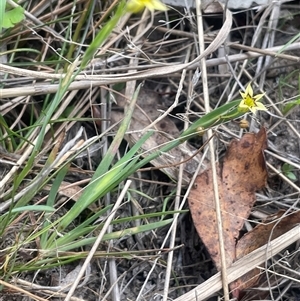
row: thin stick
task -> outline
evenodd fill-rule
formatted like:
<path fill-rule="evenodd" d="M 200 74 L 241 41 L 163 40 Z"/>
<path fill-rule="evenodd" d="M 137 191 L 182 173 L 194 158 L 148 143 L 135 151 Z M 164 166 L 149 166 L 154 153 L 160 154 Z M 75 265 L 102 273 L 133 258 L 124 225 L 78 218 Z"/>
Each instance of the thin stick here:
<path fill-rule="evenodd" d="M 170 241 L 170 246 L 168 247 L 172 250 L 168 253 L 167 266 L 165 280 L 164 288 L 163 301 L 167 301 L 168 299 L 169 286 L 171 275 L 173 259 L 174 250 L 176 237 L 177 221 L 179 216 L 179 212 L 174 215 L 174 220 L 172 225 L 172 229 Z M 174 210 L 179 210 L 181 192 L 182 188 L 182 182 L 183 168 L 184 164 L 180 165 L 179 173 L 179 177 L 177 187 L 175 202 Z"/>
<path fill-rule="evenodd" d="M 128 180 L 125 185 L 123 189 L 114 206 L 110 215 L 107 219 L 101 231 L 87 257 L 77 277 L 69 291 L 64 301 L 69 301 L 73 294 L 76 288 L 84 274 L 90 262 L 98 248 L 98 247 L 101 242 L 103 237 L 116 213 L 116 212 L 120 205 L 132 181 Z"/>
<path fill-rule="evenodd" d="M 300 225 L 299 225 L 279 237 L 264 245 L 247 255 L 232 264 L 227 270 L 229 283 L 234 281 L 261 264 L 267 260 L 271 258 L 295 242 L 300 239 Z M 222 288 L 221 277 L 220 272 L 213 276 L 203 283 L 199 285 L 194 289 L 183 295 L 175 299 L 174 301 L 194 301 L 205 300 L 213 294 L 217 292 Z"/>
<path fill-rule="evenodd" d="M 225 301 L 230 301 L 229 293 L 227 273 L 226 258 L 224 242 L 223 235 L 223 231 L 221 210 L 221 206 L 219 196 L 218 185 L 218 181 L 215 161 L 215 151 L 214 146 L 213 139 L 210 139 L 209 144 L 210 156 L 212 172 L 214 195 L 215 206 L 217 222 L 218 233 L 220 254 L 221 260 L 221 272 L 223 288 L 224 296 Z M 207 78 L 206 60 L 205 57 L 200 60 L 202 74 L 202 78 L 204 99 L 205 109 L 207 113 L 210 111 L 209 94 Z M 201 0 L 196 0 L 197 21 L 198 27 L 198 32 L 200 53 L 203 53 L 204 49 L 204 36 L 203 23 L 201 9 Z M 207 135 L 209 139 L 213 134 L 210 128 Z"/>
<path fill-rule="evenodd" d="M 160 116 L 143 130 L 145 132 L 154 126 L 160 121 L 162 120 L 171 113 L 174 108 L 178 105 L 179 99 L 180 96 L 183 88 L 183 86 L 186 76 L 187 69 L 183 69 L 182 72 L 178 88 L 176 94 L 175 99 L 172 105 Z M 185 64 L 187 64 L 190 56 L 190 53 L 191 49 L 189 48 L 188 47 L 187 52 L 185 58 Z"/>
<path fill-rule="evenodd" d="M 93 86 L 105 85 L 110 83 L 123 82 L 134 80 L 140 80 L 147 79 L 151 77 L 160 77 L 171 73 L 169 67 L 174 68 L 173 73 L 181 71 L 185 68 L 188 70 L 196 68 L 199 64 L 196 57 L 196 62 L 192 61 L 191 64 L 179 64 L 174 67 L 170 66 L 145 66 L 147 70 L 135 72 L 129 75 L 127 74 L 121 75 L 123 74 L 87 75 L 77 75 L 75 79 L 78 82 L 73 82 L 67 90 L 75 90 L 88 88 L 91 84 L 92 81 Z M 299 58 L 294 56 L 279 54 L 275 53 L 278 51 L 287 51 L 298 50 L 300 46 L 300 42 L 296 42 L 285 47 L 282 45 L 265 49 L 249 48 L 250 51 L 245 53 L 230 55 L 226 58 L 216 58 L 207 60 L 207 66 L 216 66 L 230 62 L 244 61 L 245 59 L 256 58 L 264 55 L 268 55 L 281 58 L 283 56 L 293 61 L 299 61 Z M 2 98 L 29 95 L 37 95 L 45 93 L 54 93 L 58 90 L 59 86 L 58 84 L 40 84 L 33 87 L 27 87 L 0 89 Z M 65 76 L 65 74 L 56 74 L 31 70 L 24 69 L 3 64 L 0 63 L 0 68 L 1 72 L 6 72 L 10 74 L 22 76 L 49 80 L 54 79 L 58 80 Z M 248 46 L 237 44 L 229 44 L 229 46 L 233 48 L 246 49 Z M 14 89 L 17 89 L 17 93 L 13 93 Z M 207 51 L 205 55 L 209 54 Z"/>
<path fill-rule="evenodd" d="M 188 197 L 189 193 L 193 186 L 194 180 L 195 182 L 196 177 L 200 170 L 203 162 L 204 157 L 206 156 L 207 150 L 205 150 L 202 158 L 194 174 L 190 184 L 178 210 L 182 210 Z M 137 299 L 136 297 L 136 301 L 140 301 L 142 297 L 143 290 L 145 289 L 146 284 L 148 281 L 152 273 L 155 268 L 160 257 L 161 251 L 157 253 L 158 257 L 154 260 L 153 265 L 149 272 L 139 293 Z M 177 221 L 178 220 L 174 219 L 171 224 L 170 228 L 165 236 L 165 238 L 161 245 L 160 249 L 162 250 L 165 246 L 169 238 L 170 234 L 172 230 L 176 225 Z"/>
<path fill-rule="evenodd" d="M 1 285 L 6 287 L 12 290 L 13 291 L 18 291 L 18 292 L 23 294 L 37 301 L 47 301 L 47 299 L 42 298 L 38 296 L 36 296 L 29 292 L 19 287 L 12 285 L 11 284 L 4 281 L 0 279 L 0 283 Z"/>

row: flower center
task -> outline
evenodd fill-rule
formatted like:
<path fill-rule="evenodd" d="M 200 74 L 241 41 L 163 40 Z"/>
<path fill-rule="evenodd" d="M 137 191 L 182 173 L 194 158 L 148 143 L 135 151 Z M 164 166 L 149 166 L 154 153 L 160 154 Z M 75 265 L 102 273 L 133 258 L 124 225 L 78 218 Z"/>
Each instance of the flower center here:
<path fill-rule="evenodd" d="M 252 97 L 248 94 L 244 99 L 244 101 L 245 105 L 246 105 L 251 108 L 256 106 L 256 104 L 254 98 Z"/>

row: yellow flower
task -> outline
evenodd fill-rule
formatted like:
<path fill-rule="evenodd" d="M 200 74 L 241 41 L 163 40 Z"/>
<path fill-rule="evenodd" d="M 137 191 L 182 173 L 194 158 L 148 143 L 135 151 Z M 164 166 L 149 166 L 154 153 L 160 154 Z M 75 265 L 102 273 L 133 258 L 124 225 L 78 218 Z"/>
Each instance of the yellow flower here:
<path fill-rule="evenodd" d="M 136 13 L 144 9 L 145 7 L 151 11 L 157 10 L 166 11 L 168 7 L 159 0 L 129 0 L 127 3 L 126 8 L 127 12 Z"/>
<path fill-rule="evenodd" d="M 255 111 L 261 110 L 265 111 L 268 109 L 260 102 L 258 101 L 266 94 L 259 94 L 254 96 L 253 94 L 253 90 L 250 84 L 250 82 L 247 87 L 245 92 L 240 92 L 241 96 L 242 96 L 242 100 L 239 105 L 238 107 L 238 111 L 243 112 L 251 111 L 251 112 L 255 114 L 257 112 Z"/>

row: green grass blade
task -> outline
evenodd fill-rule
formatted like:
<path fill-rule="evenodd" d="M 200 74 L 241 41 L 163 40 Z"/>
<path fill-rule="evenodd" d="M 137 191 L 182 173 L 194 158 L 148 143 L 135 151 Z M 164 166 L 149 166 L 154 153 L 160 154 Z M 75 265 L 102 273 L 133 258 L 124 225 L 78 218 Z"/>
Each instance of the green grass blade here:
<path fill-rule="evenodd" d="M 40 212 L 53 212 L 56 210 L 51 207 L 46 205 L 29 205 L 27 206 L 20 207 L 16 208 L 13 208 L 11 211 L 11 213 L 16 213 L 28 211 L 35 212 L 33 211 Z"/>
<path fill-rule="evenodd" d="M 79 199 L 69 211 L 61 220 L 59 224 L 59 231 L 63 231 L 79 214 L 93 202 L 98 198 L 104 195 L 107 191 L 107 186 L 116 173 L 120 172 L 122 167 L 118 166 L 117 169 L 112 168 L 109 172 L 107 172 L 111 164 L 111 163 L 117 152 L 125 134 L 129 126 L 131 119 L 135 106 L 141 85 L 140 85 L 135 92 L 126 112 L 123 120 L 119 129 L 106 154 L 103 158 L 100 164 L 94 174 L 89 185 L 85 189 L 83 193 Z M 114 183 L 115 187 L 119 183 Z"/>
<path fill-rule="evenodd" d="M 79 234 L 80 232 L 82 236 L 83 235 L 92 231 L 96 228 L 100 226 L 98 225 L 94 226 L 90 226 L 101 216 L 104 216 L 113 206 L 113 204 L 112 204 L 100 210 L 92 216 L 78 225 L 77 227 L 70 231 L 66 233 L 60 238 L 56 238 L 53 234 L 50 239 L 48 239 L 47 243 L 44 248 L 47 249 L 54 249 L 59 246 L 64 245 L 73 241 L 79 238 Z M 85 229 L 90 229 L 88 230 L 83 230 Z"/>
<path fill-rule="evenodd" d="M 147 224 L 118 231 L 110 233 L 105 234 L 102 241 L 105 241 L 113 239 L 121 239 L 126 237 L 130 235 L 134 235 L 139 233 L 146 232 L 157 229 L 157 228 L 161 227 L 166 226 L 171 223 L 174 219 L 168 219 L 166 220 L 160 221 Z M 61 243 L 58 251 L 68 251 L 83 247 L 84 246 L 90 245 L 94 243 L 96 239 L 96 237 L 90 237 L 88 238 L 84 238 L 70 243 L 62 246 Z"/>
<path fill-rule="evenodd" d="M 224 105 L 210 112 L 202 117 L 196 121 L 186 130 L 180 135 L 178 139 L 174 139 L 164 146 L 151 154 L 147 156 L 137 164 L 137 170 L 157 157 L 163 152 L 167 152 L 181 144 L 187 140 L 200 134 L 198 128 L 204 130 L 217 125 L 228 121 L 241 116 L 245 114 L 238 111 L 237 107 L 241 100 L 235 100 Z"/>
<path fill-rule="evenodd" d="M 84 55 L 82 59 L 81 65 L 81 69 L 84 69 L 88 63 L 93 57 L 96 52 L 103 44 L 116 26 L 120 19 L 124 13 L 125 1 L 121 0 L 116 11 L 114 15 L 104 26 L 98 33 L 93 41 L 88 48 Z"/>
<path fill-rule="evenodd" d="M 74 71 L 77 65 L 77 61 L 75 61 L 69 68 L 67 73 L 65 77 L 60 81 L 60 87 L 56 93 L 54 98 L 46 111 L 38 137 L 35 142 L 34 147 L 25 167 L 17 178 L 17 186 L 23 181 L 25 177 L 32 168 L 35 159 L 41 148 L 42 144 L 44 140 L 46 128 L 48 125 L 55 111 L 58 107 L 61 101 L 69 86 L 80 70 L 74 73 Z"/>
<path fill-rule="evenodd" d="M 70 165 L 69 163 L 59 170 L 59 171 L 53 183 L 52 183 L 50 191 L 47 200 L 47 206 L 48 206 L 54 210 L 54 206 L 55 202 L 58 192 L 59 188 L 69 169 Z M 48 236 L 49 238 L 49 233 L 47 232 L 43 232 L 41 236 L 40 244 L 42 249 L 47 244 Z M 44 223 L 43 227 L 47 227 L 50 223 L 47 218 L 51 218 L 49 214 L 46 214 L 44 218 Z"/>

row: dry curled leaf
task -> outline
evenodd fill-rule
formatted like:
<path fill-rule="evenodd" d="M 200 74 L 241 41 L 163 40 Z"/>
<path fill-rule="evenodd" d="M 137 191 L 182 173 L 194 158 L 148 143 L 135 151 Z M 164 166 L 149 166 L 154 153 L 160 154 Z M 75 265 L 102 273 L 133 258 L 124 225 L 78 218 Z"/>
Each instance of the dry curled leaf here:
<path fill-rule="evenodd" d="M 300 211 L 289 213 L 283 210 L 281 210 L 275 214 L 270 215 L 267 219 L 263 221 L 259 224 L 251 231 L 244 235 L 238 242 L 236 248 L 236 260 L 240 259 L 258 248 L 268 243 L 268 241 L 272 240 L 287 232 L 296 226 L 300 221 Z M 239 300 L 240 295 L 241 291 L 251 288 L 255 285 L 259 285 L 259 287 L 262 287 L 261 283 L 263 282 L 265 277 L 261 274 L 261 270 L 257 268 L 251 271 L 235 281 L 230 286 L 233 296 Z"/>
<path fill-rule="evenodd" d="M 223 231 L 223 236 L 225 245 L 226 261 L 226 265 L 230 266 L 235 259 L 235 254 L 236 242 L 239 237 L 239 232 L 250 213 L 251 209 L 255 202 L 255 191 L 261 189 L 265 186 L 267 178 L 267 173 L 263 151 L 267 144 L 266 132 L 263 127 L 257 134 L 251 133 L 247 133 L 239 140 L 233 140 L 228 149 L 223 164 L 217 166 L 219 196 L 222 215 Z M 193 220 L 198 233 L 205 245 L 219 271 L 221 266 L 218 238 L 213 186 L 211 169 L 210 168 L 197 177 L 195 184 L 195 188 L 190 191 L 189 198 L 189 204 Z"/>

